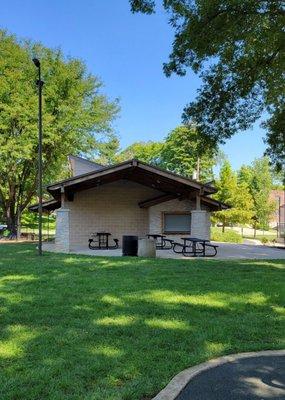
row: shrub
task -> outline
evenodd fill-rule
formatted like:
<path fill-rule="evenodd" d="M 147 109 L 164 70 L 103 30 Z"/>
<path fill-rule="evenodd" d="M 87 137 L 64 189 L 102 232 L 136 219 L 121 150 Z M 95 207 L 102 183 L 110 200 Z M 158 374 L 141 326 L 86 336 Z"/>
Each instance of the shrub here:
<path fill-rule="evenodd" d="M 268 243 L 269 241 L 270 240 L 266 237 L 264 235 L 261 239 L 261 243 L 264 245 Z"/>
<path fill-rule="evenodd" d="M 242 236 L 238 233 L 232 230 L 230 230 L 223 232 L 219 230 L 213 229 L 211 233 L 211 240 L 221 242 L 222 242 L 242 243 L 244 241 L 243 240 Z"/>

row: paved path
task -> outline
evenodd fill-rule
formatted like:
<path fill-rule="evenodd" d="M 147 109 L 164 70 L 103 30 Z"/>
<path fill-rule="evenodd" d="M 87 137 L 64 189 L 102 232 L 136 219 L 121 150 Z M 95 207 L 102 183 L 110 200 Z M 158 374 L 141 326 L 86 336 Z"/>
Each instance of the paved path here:
<path fill-rule="evenodd" d="M 285 355 L 274 356 L 259 356 L 252 358 L 245 358 L 230 362 L 202 372 L 194 377 L 181 392 L 175 400 L 266 400 L 285 400 Z"/>
<path fill-rule="evenodd" d="M 285 259 L 285 249 L 280 249 L 272 247 L 259 245 L 245 244 L 219 243 L 215 243 L 219 246 L 217 256 L 211 259 Z M 108 250 L 91 250 L 86 246 L 84 247 L 79 247 L 72 249 L 71 253 L 98 256 L 113 256 L 115 257 L 122 256 L 122 249 Z M 188 257 L 186 258 L 179 254 L 174 253 L 172 250 L 157 250 L 157 258 L 163 258 L 184 259 L 193 260 L 193 257 Z M 49 251 L 55 251 L 55 247 L 53 243 L 44 243 L 43 249 Z"/>
<path fill-rule="evenodd" d="M 215 242 L 210 242 L 219 245 L 217 256 L 211 259 L 285 259 L 285 248 L 283 249 L 260 245 L 244 244 L 223 243 Z M 158 250 L 156 255 L 160 258 L 184 258 L 182 255 L 176 254 L 171 250 Z M 188 257 L 188 259 L 193 259 L 193 257 Z"/>

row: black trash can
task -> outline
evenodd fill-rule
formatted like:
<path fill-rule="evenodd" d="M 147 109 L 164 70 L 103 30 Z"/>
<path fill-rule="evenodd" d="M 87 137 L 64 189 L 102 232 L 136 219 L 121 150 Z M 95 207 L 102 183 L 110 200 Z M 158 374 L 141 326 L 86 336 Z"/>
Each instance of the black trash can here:
<path fill-rule="evenodd" d="M 122 255 L 125 256 L 137 256 L 138 252 L 138 236 L 133 236 L 125 235 L 123 236 L 122 245 Z"/>

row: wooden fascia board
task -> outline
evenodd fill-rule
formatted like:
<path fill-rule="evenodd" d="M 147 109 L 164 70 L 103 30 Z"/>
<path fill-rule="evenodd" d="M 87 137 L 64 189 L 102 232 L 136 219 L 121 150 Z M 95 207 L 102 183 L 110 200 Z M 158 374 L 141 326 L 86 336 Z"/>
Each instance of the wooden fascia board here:
<path fill-rule="evenodd" d="M 228 209 L 231 207 L 227 205 L 216 200 L 203 196 L 201 198 L 202 202 L 210 204 L 216 207 L 220 210 L 225 209 L 223 210 Z"/>
<path fill-rule="evenodd" d="M 119 165 L 112 168 L 110 168 L 103 170 L 96 171 L 77 177 L 51 185 L 47 186 L 47 190 L 50 192 L 54 192 L 60 190 L 61 192 L 62 188 L 63 188 L 75 185 L 90 180 L 95 179 L 99 179 L 104 176 L 108 175 L 114 172 L 118 172 L 119 171 L 128 169 L 132 167 L 132 164 L 128 163 L 128 164 Z"/>
<path fill-rule="evenodd" d="M 189 181 L 186 179 L 177 175 L 172 174 L 166 171 L 164 171 L 160 169 L 154 168 L 146 164 L 139 163 L 139 168 L 143 169 L 147 171 L 151 172 L 169 179 L 172 180 L 174 180 L 182 184 L 190 186 L 195 188 L 199 190 L 202 186 L 202 185 L 195 182 Z"/>
<path fill-rule="evenodd" d="M 150 166 L 150 165 L 140 162 L 138 162 L 138 167 L 142 169 L 172 180 L 174 180 L 184 185 L 188 186 L 197 190 L 201 190 L 202 189 L 210 194 L 211 193 L 215 193 L 216 189 L 208 187 L 200 183 L 191 180 L 180 176 L 174 173 L 168 172 L 170 171 L 165 171 L 159 168 Z"/>

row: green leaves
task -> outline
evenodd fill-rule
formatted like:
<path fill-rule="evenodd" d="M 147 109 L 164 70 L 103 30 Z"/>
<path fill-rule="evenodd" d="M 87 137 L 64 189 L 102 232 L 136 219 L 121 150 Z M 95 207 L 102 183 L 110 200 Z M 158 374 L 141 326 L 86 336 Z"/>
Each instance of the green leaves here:
<path fill-rule="evenodd" d="M 239 0 L 164 0 L 163 4 L 170 16 L 169 23 L 173 26 L 175 33 L 172 49 L 168 62 L 164 64 L 164 72 L 168 77 L 172 74 L 185 75 L 188 68 L 199 74 L 203 82 L 196 99 L 184 108 L 183 123 L 195 122 L 204 136 L 209 147 L 223 142 L 240 130 L 248 129 L 266 111 L 270 118 L 265 125 L 268 129 L 267 144 L 272 163 L 284 171 L 285 165 L 285 139 L 280 120 L 284 121 L 285 87 L 284 73 L 285 67 L 285 47 L 284 32 L 285 20 L 284 1 L 280 0 L 273 1 Z M 154 7 L 154 1 L 130 0 L 133 11 L 150 12 Z"/>
<path fill-rule="evenodd" d="M 22 42 L 0 30 L 0 183 L 0 201 L 9 214 L 13 216 L 24 209 L 35 192 L 37 169 L 38 129 L 38 99 L 36 83 L 37 72 L 32 62 L 32 58 L 35 54 L 41 61 L 43 86 L 43 173 L 45 184 L 58 177 L 66 161 L 68 154 L 94 151 L 98 141 L 109 137 L 112 133 L 112 122 L 118 112 L 118 101 L 111 102 L 100 92 L 102 84 L 96 77 L 86 73 L 86 67 L 80 60 L 64 57 L 60 50 L 51 50 L 41 45 L 30 42 Z"/>
<path fill-rule="evenodd" d="M 161 155 L 164 144 L 163 142 L 155 142 L 149 141 L 147 142 L 136 142 L 129 146 L 121 152 L 118 156 L 118 161 L 128 160 L 129 159 L 136 158 L 142 161 L 144 161 L 153 165 L 161 166 Z"/>
<path fill-rule="evenodd" d="M 264 229 L 267 228 L 272 214 L 276 210 L 276 203 L 270 200 L 270 193 L 272 189 L 273 183 L 273 179 L 268 158 L 264 157 L 265 158 L 256 159 L 253 163 L 251 167 L 241 169 L 239 176 L 239 181 L 244 184 L 248 185 L 253 201 L 254 207 L 254 211 L 255 219 L 259 226 Z"/>
<path fill-rule="evenodd" d="M 154 11 L 155 1 L 153 0 L 132 0 L 131 3 L 131 8 L 132 12 L 140 12 L 148 14 L 152 14 Z"/>
<path fill-rule="evenodd" d="M 252 224 L 253 222 L 263 229 L 268 228 L 271 216 L 276 208 L 276 204 L 270 200 L 270 195 L 273 185 L 273 177 L 270 168 L 269 159 L 265 157 L 254 160 L 251 166 L 242 166 L 237 174 L 233 171 L 229 162 L 225 162 L 221 169 L 219 179 L 216 185 L 218 191 L 215 197 L 219 200 L 233 206 L 228 210 L 215 213 L 215 219 L 224 223 L 224 225 L 235 224 Z"/>
<path fill-rule="evenodd" d="M 163 147 L 161 156 L 162 164 L 166 169 L 188 177 L 192 177 L 194 173 L 199 174 L 199 180 L 204 181 L 208 181 L 213 179 L 213 174 L 212 169 L 216 162 L 217 153 L 216 149 L 203 148 L 203 143 L 200 137 L 199 130 L 193 125 L 188 126 L 180 126 L 170 132 L 166 138 L 164 147 Z"/>
<path fill-rule="evenodd" d="M 179 126 L 170 132 L 164 142 L 136 142 L 129 146 L 118 154 L 117 159 L 119 161 L 135 158 L 160 167 L 184 176 L 192 178 L 194 173 L 199 174 L 199 180 L 206 182 L 213 179 L 213 173 L 212 168 L 218 161 L 219 152 L 214 148 L 213 150 L 203 149 L 203 143 L 200 138 L 199 132 L 194 125 L 189 126 Z M 199 168 L 199 173 L 196 169 Z"/>
<path fill-rule="evenodd" d="M 233 208 L 228 209 L 228 210 L 216 212 L 213 218 L 219 221 L 222 221 L 224 226 L 231 224 L 245 224 L 250 222 L 254 214 L 253 209 L 253 200 L 248 186 L 246 182 L 238 182 L 237 175 L 232 169 L 229 162 L 225 161 L 221 169 L 219 179 L 216 184 L 218 191 L 214 198 L 229 205 Z"/>

